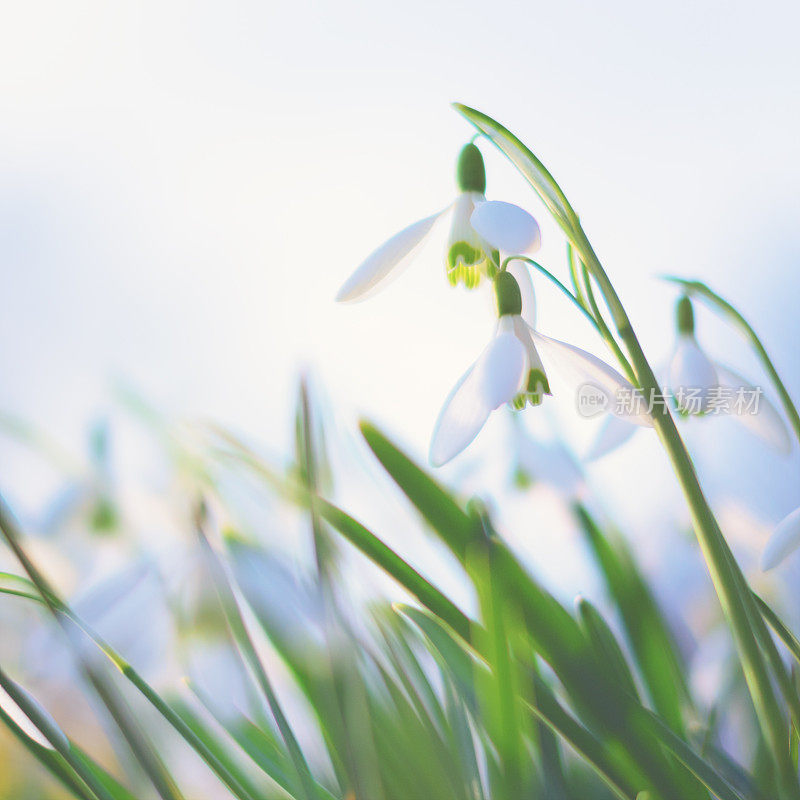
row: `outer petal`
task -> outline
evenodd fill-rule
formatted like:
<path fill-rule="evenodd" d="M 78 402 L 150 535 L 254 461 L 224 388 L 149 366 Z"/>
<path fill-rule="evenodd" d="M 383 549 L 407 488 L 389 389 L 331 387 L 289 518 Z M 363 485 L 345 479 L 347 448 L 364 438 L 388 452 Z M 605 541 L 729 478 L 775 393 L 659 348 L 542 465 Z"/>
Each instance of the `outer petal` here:
<path fill-rule="evenodd" d="M 487 201 L 477 206 L 470 219 L 471 226 L 487 241 L 496 248 L 512 254 L 533 253 L 541 247 L 541 237 L 538 223 L 528 212 L 513 204 L 501 201 Z"/>
<path fill-rule="evenodd" d="M 474 439 L 483 427 L 491 411 L 513 398 L 522 380 L 527 361 L 523 345 L 511 333 L 499 333 L 485 349 L 473 366 L 463 375 L 446 400 L 435 425 L 429 455 L 430 463 L 434 466 L 442 466 L 464 450 Z"/>
<path fill-rule="evenodd" d="M 644 404 L 623 402 L 634 397 L 635 389 L 622 375 L 595 356 L 577 347 L 532 331 L 533 339 L 540 347 L 542 353 L 555 369 L 575 382 L 580 394 L 586 388 L 605 394 L 605 401 L 598 410 L 618 416 L 630 423 L 645 427 L 652 427 L 653 423 Z"/>
<path fill-rule="evenodd" d="M 708 410 L 709 398 L 712 390 L 719 382 L 715 367 L 699 346 L 693 335 L 686 334 L 679 337 L 674 354 L 669 367 L 669 387 L 679 402 L 681 397 L 686 397 L 685 406 L 688 411 L 704 412 Z M 696 392 L 698 408 L 692 408 L 690 398 Z"/>
<path fill-rule="evenodd" d="M 778 524 L 766 546 L 762 554 L 761 566 L 764 571 L 770 570 L 780 563 L 800 545 L 800 507 L 792 512 Z"/>
<path fill-rule="evenodd" d="M 619 448 L 625 443 L 639 430 L 639 426 L 626 421 L 620 417 L 609 415 L 602 425 L 584 458 L 585 461 L 592 461 L 598 459 Z"/>
<path fill-rule="evenodd" d="M 408 265 L 410 258 L 418 249 L 437 221 L 449 208 L 411 224 L 395 235 L 374 251 L 355 271 L 340 289 L 336 297 L 337 302 L 354 302 L 366 299 L 374 294 L 386 285 Z"/>
<path fill-rule="evenodd" d="M 758 400 L 758 413 L 731 413 L 731 417 L 780 452 L 787 455 L 791 450 L 791 439 L 787 428 L 781 416 L 775 407 L 762 393 Z M 721 385 L 734 390 L 742 389 L 746 392 L 754 392 L 759 391 L 741 376 L 720 364 L 714 364 Z"/>
<path fill-rule="evenodd" d="M 509 262 L 507 266 L 507 271 L 512 274 L 516 280 L 519 287 L 522 301 L 522 311 L 521 315 L 524 321 L 531 327 L 535 327 L 536 315 L 536 302 L 533 284 L 529 269 L 525 263 L 517 260 Z"/>
<path fill-rule="evenodd" d="M 508 402 L 517 394 L 524 380 L 529 362 L 525 346 L 513 332 L 513 321 L 509 329 L 505 329 L 505 317 L 498 327 L 498 334 L 486 349 L 476 364 L 477 376 L 481 383 L 483 396 L 491 409 L 495 409 Z"/>

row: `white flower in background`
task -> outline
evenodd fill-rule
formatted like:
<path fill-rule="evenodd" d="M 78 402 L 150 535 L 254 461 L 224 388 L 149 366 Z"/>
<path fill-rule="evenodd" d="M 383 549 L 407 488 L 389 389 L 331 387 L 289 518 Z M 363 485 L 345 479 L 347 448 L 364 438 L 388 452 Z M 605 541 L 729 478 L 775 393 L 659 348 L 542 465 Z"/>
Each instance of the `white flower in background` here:
<path fill-rule="evenodd" d="M 589 384 L 604 394 L 611 401 L 605 406 L 609 412 L 614 410 L 613 398 L 620 392 L 632 391 L 633 387 L 621 375 L 591 354 L 569 344 L 552 339 L 536 332 L 522 317 L 522 296 L 516 279 L 507 270 L 494 279 L 499 319 L 492 339 L 477 360 L 461 378 L 448 397 L 436 423 L 432 439 L 429 458 L 432 465 L 441 466 L 463 451 L 474 439 L 483 427 L 492 411 L 506 404 L 518 410 L 529 404 L 538 405 L 551 393 L 548 378 L 537 348 L 547 352 L 553 364 L 578 377 L 578 383 Z M 629 418 L 641 425 L 653 424 L 647 414 Z"/>
<path fill-rule="evenodd" d="M 543 441 L 529 434 L 520 416 L 515 413 L 509 413 L 509 447 L 514 454 L 514 480 L 518 487 L 525 488 L 533 484 L 542 484 L 547 486 L 567 502 L 571 502 L 583 495 L 586 489 L 585 477 L 580 465 L 570 450 L 560 438 Z"/>
<path fill-rule="evenodd" d="M 744 378 L 718 362 L 710 359 L 699 345 L 695 336 L 693 308 L 690 299 L 684 295 L 677 304 L 677 339 L 673 355 L 666 369 L 666 391 L 679 415 L 685 417 L 725 416 L 736 421 L 779 452 L 786 453 L 792 448 L 788 431 L 779 413 L 772 403 L 764 397 L 761 389 L 751 384 Z M 633 436 L 637 429 L 622 417 L 607 420 L 587 453 L 587 459 L 596 459 L 616 449 Z"/>
<path fill-rule="evenodd" d="M 778 565 L 800 546 L 800 508 L 796 508 L 777 525 L 762 554 L 761 566 L 764 571 L 770 570 Z"/>
<path fill-rule="evenodd" d="M 457 182 L 460 191 L 454 202 L 446 208 L 406 227 L 374 251 L 356 270 L 341 288 L 336 298 L 338 302 L 354 302 L 366 299 L 380 290 L 402 271 L 427 238 L 439 219 L 451 211 L 451 223 L 445 255 L 446 274 L 452 286 L 462 282 L 467 288 L 477 287 L 485 275 L 493 277 L 499 267 L 499 249 L 514 254 L 533 253 L 540 247 L 540 231 L 536 220 L 524 210 L 510 203 L 485 200 L 485 168 L 479 148 L 470 143 L 461 150 L 457 166 Z"/>

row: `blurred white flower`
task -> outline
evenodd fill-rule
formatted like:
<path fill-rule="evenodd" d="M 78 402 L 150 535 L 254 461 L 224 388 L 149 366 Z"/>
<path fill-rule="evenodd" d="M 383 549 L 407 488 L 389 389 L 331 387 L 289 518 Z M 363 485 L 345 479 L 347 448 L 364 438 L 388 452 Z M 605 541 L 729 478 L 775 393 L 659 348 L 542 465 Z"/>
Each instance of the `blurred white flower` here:
<path fill-rule="evenodd" d="M 503 271 L 495 280 L 499 319 L 492 339 L 477 360 L 460 379 L 446 400 L 435 426 L 429 456 L 432 465 L 441 466 L 456 456 L 471 443 L 483 427 L 492 411 L 506 403 L 519 411 L 528 404 L 539 405 L 547 394 L 551 394 L 549 383 L 537 346 L 548 353 L 554 365 L 563 368 L 578 378 L 579 383 L 588 384 L 612 398 L 619 392 L 632 391 L 633 387 L 625 378 L 594 356 L 572 345 L 549 338 L 535 331 L 522 317 L 522 299 L 519 286 L 513 275 Z M 641 425 L 651 425 L 649 416 L 642 414 L 629 418 Z M 615 405 L 607 404 L 606 409 L 612 413 Z"/>
<path fill-rule="evenodd" d="M 540 247 L 540 231 L 536 220 L 524 210 L 510 203 L 485 200 L 485 168 L 479 148 L 470 143 L 463 148 L 458 159 L 457 180 L 460 191 L 454 202 L 441 211 L 409 225 L 378 248 L 361 264 L 340 289 L 336 298 L 338 302 L 354 302 L 366 299 L 384 287 L 408 265 L 436 224 L 447 212 L 451 212 L 451 225 L 447 243 L 445 263 L 448 280 L 454 286 L 461 282 L 468 288 L 475 288 L 486 275 L 493 276 L 499 267 L 499 249 L 516 254 L 535 252 Z"/>
<path fill-rule="evenodd" d="M 777 525 L 762 554 L 761 566 L 764 571 L 770 570 L 778 565 L 800 546 L 800 508 L 796 508 Z"/>
<path fill-rule="evenodd" d="M 737 422 L 781 453 L 788 453 L 792 446 L 787 428 L 775 406 L 763 394 L 763 390 L 728 368 L 708 356 L 699 345 L 695 336 L 693 311 L 690 299 L 684 295 L 679 301 L 677 307 L 677 339 L 672 357 L 666 369 L 658 371 L 666 374 L 666 392 L 681 417 L 724 416 Z M 608 420 L 600 430 L 586 457 L 590 460 L 598 458 L 620 447 L 635 433 L 637 428 L 621 418 Z"/>
<path fill-rule="evenodd" d="M 583 495 L 586 489 L 585 477 L 579 464 L 572 453 L 565 445 L 561 439 L 556 438 L 549 441 L 542 441 L 529 434 L 518 414 L 509 413 L 510 445 L 515 457 L 515 479 L 522 487 L 535 482 L 548 486 L 567 502 L 571 502 Z"/>

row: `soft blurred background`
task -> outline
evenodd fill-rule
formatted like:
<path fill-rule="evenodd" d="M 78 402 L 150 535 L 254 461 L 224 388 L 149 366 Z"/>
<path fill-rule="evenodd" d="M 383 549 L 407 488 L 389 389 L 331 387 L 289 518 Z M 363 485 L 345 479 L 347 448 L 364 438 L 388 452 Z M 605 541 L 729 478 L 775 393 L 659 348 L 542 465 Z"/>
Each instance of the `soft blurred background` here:
<path fill-rule="evenodd" d="M 163 453 L 147 444 L 121 397 L 136 393 L 169 421 L 214 421 L 238 431 L 280 458 L 290 448 L 298 374 L 310 373 L 351 461 L 337 488 L 345 506 L 403 543 L 412 562 L 447 581 L 448 561 L 421 536 L 402 538 L 408 508 L 371 500 L 372 465 L 356 440 L 355 423 L 362 414 L 378 421 L 422 460 L 439 407 L 451 386 L 483 346 L 493 322 L 486 292 L 452 291 L 442 276 L 441 241 L 428 247 L 400 280 L 367 304 L 344 308 L 332 302 L 339 284 L 374 247 L 401 227 L 451 202 L 455 155 L 472 133 L 448 104 L 456 99 L 485 111 L 517 133 L 544 161 L 568 195 L 626 305 L 654 364 L 664 363 L 672 347 L 674 290 L 657 278 L 668 273 L 702 279 L 740 308 L 759 331 L 794 397 L 800 396 L 798 290 L 800 186 L 798 6 L 788 3 L 520 3 L 214 2 L 37 2 L 4 4 L 0 29 L 0 257 L 3 302 L 0 317 L 0 487 L 28 528 L 43 535 L 72 496 L 63 487 L 97 472 L 129 499 L 135 543 L 101 550 L 84 543 L 91 570 L 50 548 L 51 566 L 76 593 L 132 564 L 131 551 L 168 552 L 168 525 L 143 505 L 144 488 L 166 499 Z M 621 451 L 586 467 L 595 500 L 627 533 L 667 603 L 697 602 L 691 613 L 713 616 L 701 562 L 687 531 L 687 516 L 654 436 L 641 433 Z M 800 558 L 764 578 L 756 560 L 773 524 L 800 502 L 800 457 L 776 455 L 723 419 L 685 428 L 709 492 L 748 571 L 767 590 L 790 596 Z M 503 504 L 505 528 L 557 593 L 569 596 L 593 581 L 576 557 L 572 521 L 544 475 L 540 484 Z M 505 496 L 512 463 L 506 420 L 497 419 L 479 442 L 440 474 L 443 479 L 497 503 Z M 481 145 L 488 163 L 488 196 L 518 202 L 538 216 L 543 232 L 542 264 L 565 276 L 564 240 L 526 185 L 490 145 Z M 525 416 L 531 435 L 544 442 L 562 436 L 580 458 L 597 426 L 576 416 L 570 398 Z M 537 282 L 541 330 L 604 354 L 583 321 L 551 288 Z M 760 383 L 759 367 L 734 332 L 700 311 L 697 334 L 710 352 Z M 276 530 L 275 543 L 292 554 L 294 541 Z"/>

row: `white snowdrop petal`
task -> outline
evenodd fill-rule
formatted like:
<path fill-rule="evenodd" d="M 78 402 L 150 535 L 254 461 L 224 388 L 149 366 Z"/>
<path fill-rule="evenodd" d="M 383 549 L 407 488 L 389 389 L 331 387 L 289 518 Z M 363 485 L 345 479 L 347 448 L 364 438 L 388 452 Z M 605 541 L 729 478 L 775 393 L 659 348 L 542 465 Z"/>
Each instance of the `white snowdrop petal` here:
<path fill-rule="evenodd" d="M 707 411 L 712 390 L 719 382 L 714 365 L 699 346 L 693 335 L 686 334 L 680 336 L 676 345 L 675 351 L 669 366 L 668 385 L 677 402 L 686 412 L 695 413 Z"/>
<path fill-rule="evenodd" d="M 521 315 L 524 321 L 531 327 L 535 327 L 536 317 L 536 303 L 533 283 L 528 266 L 523 261 L 510 261 L 507 266 L 507 270 L 516 280 L 520 290 L 522 305 L 522 311 Z"/>
<path fill-rule="evenodd" d="M 495 409 L 512 399 L 520 389 L 525 377 L 528 362 L 526 350 L 522 342 L 511 332 L 502 332 L 493 339 L 475 365 L 476 377 L 480 382 L 483 396 L 490 409 Z"/>
<path fill-rule="evenodd" d="M 630 439 L 640 427 L 614 415 L 608 415 L 602 424 L 597 434 L 584 457 L 584 461 L 594 461 L 618 449 Z"/>
<path fill-rule="evenodd" d="M 721 364 L 715 363 L 715 368 L 721 385 L 732 392 L 728 397 L 732 410 L 731 417 L 778 451 L 787 455 L 791 450 L 791 438 L 787 427 L 775 406 L 761 392 L 757 398 L 757 409 L 756 414 L 744 407 L 743 413 L 737 413 L 733 408 L 736 402 L 736 393 L 742 391 L 745 404 L 759 391 L 741 376 Z"/>
<path fill-rule="evenodd" d="M 428 459 L 433 466 L 442 466 L 461 452 L 475 439 L 493 410 L 512 399 L 523 379 L 527 361 L 524 347 L 508 329 L 504 318 L 498 325 L 498 331 L 474 364 L 460 379 L 446 400 L 435 425 Z"/>
<path fill-rule="evenodd" d="M 497 249 L 513 254 L 533 253 L 541 247 L 540 229 L 535 219 L 525 210 L 513 204 L 501 201 L 486 201 L 477 206 L 471 216 L 471 225 L 482 237 Z"/>
<path fill-rule="evenodd" d="M 792 512 L 777 525 L 762 554 L 761 564 L 762 570 L 767 571 L 777 566 L 800 545 L 800 507 Z"/>
<path fill-rule="evenodd" d="M 578 393 L 575 399 L 577 403 L 582 392 L 587 389 L 602 392 L 606 400 L 599 405 L 603 412 L 617 415 L 631 424 L 646 427 L 652 427 L 653 423 L 644 403 L 625 402 L 634 396 L 634 387 L 618 372 L 597 357 L 575 346 L 532 331 L 533 337 L 548 365 L 573 383 Z"/>
<path fill-rule="evenodd" d="M 475 438 L 486 422 L 492 409 L 485 400 L 480 381 L 475 372 L 474 364 L 460 379 L 447 397 L 434 427 L 428 459 L 433 467 L 442 466 L 464 450 Z"/>
<path fill-rule="evenodd" d="M 357 302 L 368 298 L 384 287 L 406 267 L 415 253 L 433 228 L 435 223 L 448 209 L 444 210 L 416 222 L 403 229 L 375 250 L 355 271 L 342 286 L 335 299 L 339 302 Z"/>

